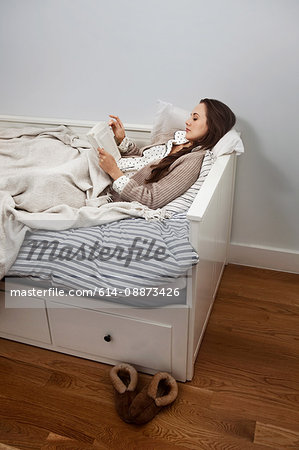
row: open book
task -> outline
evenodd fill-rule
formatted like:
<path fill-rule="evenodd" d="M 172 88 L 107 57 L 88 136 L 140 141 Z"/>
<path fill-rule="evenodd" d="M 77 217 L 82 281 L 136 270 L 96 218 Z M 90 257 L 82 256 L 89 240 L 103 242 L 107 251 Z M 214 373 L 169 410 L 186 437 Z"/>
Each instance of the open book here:
<path fill-rule="evenodd" d="M 116 144 L 113 133 L 107 122 L 101 121 L 94 126 L 87 134 L 87 137 L 90 143 L 97 153 L 98 155 L 97 148 L 101 147 L 113 156 L 117 162 L 121 157 L 121 155 Z"/>

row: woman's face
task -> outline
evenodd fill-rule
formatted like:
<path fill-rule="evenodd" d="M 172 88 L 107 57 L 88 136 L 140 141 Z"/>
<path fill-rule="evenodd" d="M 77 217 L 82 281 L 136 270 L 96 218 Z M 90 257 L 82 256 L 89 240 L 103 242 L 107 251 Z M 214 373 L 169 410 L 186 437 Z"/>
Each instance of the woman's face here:
<path fill-rule="evenodd" d="M 206 107 L 204 103 L 201 103 L 195 107 L 186 122 L 185 121 L 186 127 L 186 139 L 193 142 L 198 140 L 206 134 L 208 130 L 206 112 Z"/>

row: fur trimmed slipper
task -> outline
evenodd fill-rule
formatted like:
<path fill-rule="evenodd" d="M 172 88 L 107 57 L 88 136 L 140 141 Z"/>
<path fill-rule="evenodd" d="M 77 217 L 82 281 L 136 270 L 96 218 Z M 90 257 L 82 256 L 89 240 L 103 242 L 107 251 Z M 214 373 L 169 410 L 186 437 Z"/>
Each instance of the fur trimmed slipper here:
<path fill-rule="evenodd" d="M 160 372 L 155 374 L 148 386 L 143 389 L 133 400 L 129 409 L 129 413 L 131 420 L 136 424 L 143 424 L 148 422 L 160 411 L 162 407 L 168 406 L 176 400 L 178 393 L 178 388 L 176 380 L 169 374 L 165 372 Z"/>
<path fill-rule="evenodd" d="M 137 386 L 138 378 L 138 374 L 135 368 L 130 365 L 125 363 L 121 363 L 110 370 L 110 378 L 114 387 L 115 401 L 116 410 L 119 415 L 121 419 L 130 424 L 132 421 L 129 411 L 130 406 L 132 401 L 136 395 L 135 391 Z"/>

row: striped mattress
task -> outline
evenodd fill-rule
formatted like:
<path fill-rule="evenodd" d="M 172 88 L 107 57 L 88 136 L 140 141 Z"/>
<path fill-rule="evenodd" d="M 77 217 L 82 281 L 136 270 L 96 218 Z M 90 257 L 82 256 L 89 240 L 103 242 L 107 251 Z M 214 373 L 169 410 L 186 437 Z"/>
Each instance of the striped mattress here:
<path fill-rule="evenodd" d="M 115 295 L 121 297 L 125 290 L 152 288 L 165 285 L 184 276 L 190 267 L 198 262 L 198 256 L 189 241 L 189 223 L 185 213 L 180 213 L 162 221 L 147 221 L 141 218 L 130 218 L 98 226 L 60 231 L 39 230 L 27 233 L 17 258 L 7 275 L 9 277 L 29 277 L 33 280 L 47 281 L 53 286 L 61 287 L 65 289 L 98 289 L 106 292 L 114 289 Z"/>

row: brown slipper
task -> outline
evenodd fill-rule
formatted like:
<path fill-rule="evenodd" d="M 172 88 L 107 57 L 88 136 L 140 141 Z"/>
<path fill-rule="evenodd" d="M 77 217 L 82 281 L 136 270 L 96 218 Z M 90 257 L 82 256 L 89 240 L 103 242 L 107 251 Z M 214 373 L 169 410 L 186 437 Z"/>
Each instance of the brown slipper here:
<path fill-rule="evenodd" d="M 115 404 L 117 412 L 123 421 L 131 424 L 132 420 L 129 411 L 130 406 L 132 401 L 136 395 L 136 389 L 138 378 L 138 374 L 135 368 L 130 365 L 125 363 L 122 363 L 118 365 L 113 367 L 110 372 L 110 377 L 112 384 L 114 388 L 115 398 Z"/>
<path fill-rule="evenodd" d="M 132 421 L 136 424 L 143 424 L 148 422 L 160 411 L 162 407 L 168 406 L 176 400 L 178 392 L 178 388 L 176 380 L 169 374 L 164 372 L 160 372 L 155 374 L 149 385 L 142 390 L 133 400 L 129 409 L 129 413 Z"/>

